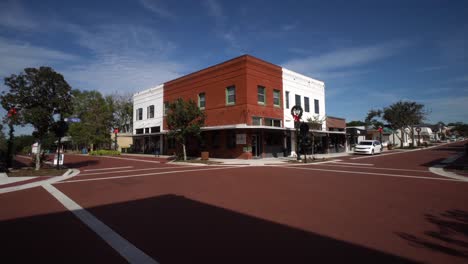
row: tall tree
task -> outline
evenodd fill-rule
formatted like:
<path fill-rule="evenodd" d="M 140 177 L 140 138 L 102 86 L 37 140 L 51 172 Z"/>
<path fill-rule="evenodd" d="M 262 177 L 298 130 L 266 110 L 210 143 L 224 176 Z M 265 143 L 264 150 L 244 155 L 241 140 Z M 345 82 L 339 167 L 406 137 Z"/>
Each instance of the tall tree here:
<path fill-rule="evenodd" d="M 69 133 L 75 146 L 82 147 L 87 147 L 91 145 L 98 147 L 98 148 L 109 144 L 110 142 L 110 132 L 112 128 L 112 122 L 113 120 L 111 107 L 102 95 L 97 91 L 88 91 L 72 90 L 73 98 L 72 102 L 73 108 L 73 116 L 81 119 L 82 122 L 70 124 Z"/>
<path fill-rule="evenodd" d="M 113 127 L 118 128 L 120 133 L 131 133 L 133 128 L 133 98 L 131 94 L 122 95 L 116 94 L 112 95 L 108 96 L 107 95 L 106 100 L 110 107 L 112 111 L 113 115 Z"/>
<path fill-rule="evenodd" d="M 371 109 L 368 113 L 366 118 L 365 120 L 365 124 L 367 127 L 371 127 L 375 129 L 379 128 L 384 126 L 383 122 L 380 121 L 380 119 L 382 115 L 382 110 L 377 110 Z"/>
<path fill-rule="evenodd" d="M 49 131 L 54 122 L 53 115 L 59 113 L 63 116 L 68 114 L 71 110 L 70 104 L 71 100 L 71 87 L 65 80 L 62 75 L 56 72 L 51 67 L 42 67 L 38 68 L 26 68 L 23 73 L 5 78 L 5 85 L 9 87 L 8 93 L 2 94 L 2 100 L 7 97 L 14 102 L 19 112 L 22 124 L 31 124 L 35 130 L 33 134 L 38 143 L 38 150 L 36 156 L 36 170 L 39 170 L 41 165 L 41 145 L 42 141 Z"/>
<path fill-rule="evenodd" d="M 421 123 L 425 118 L 427 114 L 423 106 L 425 105 L 410 101 L 399 101 L 383 109 L 383 119 L 395 130 L 400 129 L 402 136 L 406 128 L 411 128 L 412 137 L 414 137 L 414 126 Z M 400 136 L 401 146 L 403 148 L 403 141 Z"/>
<path fill-rule="evenodd" d="M 200 137 L 201 128 L 204 124 L 205 118 L 205 114 L 197 105 L 193 100 L 185 101 L 180 98 L 174 102 L 169 104 L 168 111 L 166 118 L 167 125 L 169 129 L 169 136 L 175 138 L 178 143 L 181 144 L 183 151 L 183 157 L 185 161 L 187 159 L 186 152 L 186 142 L 189 136 L 193 136 Z"/>

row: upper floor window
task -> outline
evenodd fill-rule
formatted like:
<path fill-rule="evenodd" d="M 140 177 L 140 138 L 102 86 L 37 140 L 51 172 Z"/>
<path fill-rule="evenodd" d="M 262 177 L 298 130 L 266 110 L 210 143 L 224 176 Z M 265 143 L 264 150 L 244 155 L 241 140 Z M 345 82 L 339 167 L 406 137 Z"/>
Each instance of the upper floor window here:
<path fill-rule="evenodd" d="M 319 100 L 318 99 L 314 99 L 314 103 L 315 113 L 318 114 L 319 114 Z"/>
<path fill-rule="evenodd" d="M 252 125 L 259 126 L 263 125 L 262 124 L 262 118 L 260 117 L 252 117 Z"/>
<path fill-rule="evenodd" d="M 299 106 L 303 106 L 301 104 L 301 96 L 296 94 L 295 97 L 295 105 Z"/>
<path fill-rule="evenodd" d="M 265 126 L 281 127 L 281 120 L 277 119 L 275 119 L 265 118 Z"/>
<path fill-rule="evenodd" d="M 147 118 L 154 118 L 154 105 L 151 105 L 147 107 Z"/>
<path fill-rule="evenodd" d="M 200 109 L 205 109 L 206 102 L 205 93 L 200 93 L 198 96 L 198 105 Z"/>
<path fill-rule="evenodd" d="M 308 97 L 304 97 L 304 111 L 306 112 L 310 112 L 309 98 Z"/>
<path fill-rule="evenodd" d="M 166 116 L 168 112 L 169 108 L 169 102 L 165 101 L 167 102 L 164 102 L 163 115 Z"/>
<path fill-rule="evenodd" d="M 143 109 L 142 108 L 138 108 L 136 111 L 136 120 L 142 120 L 143 113 Z"/>
<path fill-rule="evenodd" d="M 257 91 L 257 100 L 259 104 L 264 104 L 266 103 L 265 92 L 265 87 L 261 86 L 258 86 Z"/>
<path fill-rule="evenodd" d="M 230 86 L 226 88 L 226 104 L 231 105 L 235 104 L 236 102 L 236 90 L 235 86 Z"/>
<path fill-rule="evenodd" d="M 274 106 L 275 106 L 279 107 L 280 105 L 280 91 L 278 90 L 273 90 L 273 102 Z"/>
<path fill-rule="evenodd" d="M 285 95 L 286 109 L 289 109 L 289 91 L 285 91 Z"/>

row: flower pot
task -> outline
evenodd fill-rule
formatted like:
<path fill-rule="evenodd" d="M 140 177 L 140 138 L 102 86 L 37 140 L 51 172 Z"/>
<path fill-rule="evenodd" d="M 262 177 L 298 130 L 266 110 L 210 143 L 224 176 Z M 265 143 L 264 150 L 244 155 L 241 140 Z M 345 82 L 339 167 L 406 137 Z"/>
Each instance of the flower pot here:
<path fill-rule="evenodd" d="M 201 154 L 201 160 L 208 160 L 209 158 L 209 152 L 207 151 L 202 151 Z"/>

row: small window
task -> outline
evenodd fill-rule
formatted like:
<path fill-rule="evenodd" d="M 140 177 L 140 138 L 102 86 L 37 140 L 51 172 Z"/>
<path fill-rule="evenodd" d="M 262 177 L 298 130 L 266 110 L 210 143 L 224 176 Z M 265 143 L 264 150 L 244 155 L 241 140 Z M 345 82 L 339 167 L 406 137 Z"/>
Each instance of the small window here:
<path fill-rule="evenodd" d="M 151 133 L 159 133 L 160 131 L 160 126 L 155 126 L 157 127 L 151 127 Z"/>
<path fill-rule="evenodd" d="M 145 128 L 145 134 L 151 133 L 150 132 L 150 128 Z"/>
<path fill-rule="evenodd" d="M 285 95 L 286 109 L 289 109 L 289 91 L 285 91 Z"/>
<path fill-rule="evenodd" d="M 314 103 L 315 113 L 318 114 L 319 114 L 319 100 L 315 99 L 314 98 Z"/>
<path fill-rule="evenodd" d="M 200 109 L 205 109 L 206 102 L 205 93 L 200 93 L 198 96 L 198 105 Z"/>
<path fill-rule="evenodd" d="M 136 134 L 143 134 L 143 128 L 139 129 L 136 129 Z"/>
<path fill-rule="evenodd" d="M 257 100 L 259 104 L 263 104 L 263 106 L 266 102 L 265 97 L 265 87 L 261 86 L 258 86 L 257 91 Z"/>
<path fill-rule="evenodd" d="M 142 108 L 138 108 L 136 112 L 136 120 L 142 120 L 143 113 L 143 109 Z"/>
<path fill-rule="evenodd" d="M 219 148 L 220 146 L 220 136 L 218 131 L 214 131 L 212 134 L 212 147 L 215 148 Z"/>
<path fill-rule="evenodd" d="M 226 88 L 226 104 L 231 105 L 235 104 L 236 102 L 236 90 L 235 86 L 230 86 Z"/>
<path fill-rule="evenodd" d="M 263 125 L 262 124 L 262 118 L 260 117 L 252 117 L 252 125 L 259 126 Z"/>
<path fill-rule="evenodd" d="M 154 105 L 151 105 L 147 107 L 147 116 L 148 120 L 150 118 L 154 118 Z"/>
<path fill-rule="evenodd" d="M 164 102 L 164 104 L 163 115 L 166 116 L 168 112 L 169 108 L 169 102 L 165 101 L 167 102 Z"/>
<path fill-rule="evenodd" d="M 304 97 L 304 111 L 306 112 L 310 112 L 309 98 L 308 97 Z"/>
<path fill-rule="evenodd" d="M 281 127 L 281 120 L 277 119 L 273 119 L 267 118 L 265 120 L 265 126 L 280 127 Z"/>
<path fill-rule="evenodd" d="M 301 96 L 296 94 L 295 97 L 295 105 L 298 106 L 302 106 L 301 103 Z"/>
<path fill-rule="evenodd" d="M 226 139 L 227 145 L 227 147 L 231 149 L 236 147 L 236 135 L 234 131 L 230 131 L 226 133 L 227 137 Z"/>
<path fill-rule="evenodd" d="M 280 91 L 278 90 L 274 90 L 273 93 L 273 102 L 274 106 L 280 107 Z"/>

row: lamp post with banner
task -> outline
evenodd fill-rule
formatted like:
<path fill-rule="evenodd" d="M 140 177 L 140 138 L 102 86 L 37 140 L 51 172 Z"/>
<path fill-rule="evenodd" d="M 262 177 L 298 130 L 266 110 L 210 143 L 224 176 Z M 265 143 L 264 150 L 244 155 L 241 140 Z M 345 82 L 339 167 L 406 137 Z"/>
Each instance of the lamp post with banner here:
<path fill-rule="evenodd" d="M 418 134 L 418 141 L 417 146 L 421 145 L 420 144 L 420 135 L 421 129 L 422 128 L 418 127 L 417 126 L 416 131 Z"/>
<path fill-rule="evenodd" d="M 114 150 L 118 151 L 117 150 L 117 138 L 119 131 L 119 129 L 118 128 L 114 128 Z"/>
<path fill-rule="evenodd" d="M 301 106 L 300 105 L 296 105 L 292 107 L 291 112 L 292 117 L 293 115 L 295 130 L 296 128 L 296 148 L 297 160 L 301 160 L 299 148 L 300 145 L 299 132 L 300 127 L 301 123 L 300 121 L 303 113 L 303 110 Z"/>
<path fill-rule="evenodd" d="M 382 134 L 383 130 L 382 126 L 380 126 L 378 127 L 379 135 L 379 141 L 382 142 Z"/>

